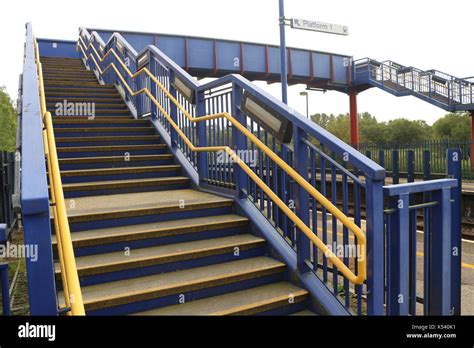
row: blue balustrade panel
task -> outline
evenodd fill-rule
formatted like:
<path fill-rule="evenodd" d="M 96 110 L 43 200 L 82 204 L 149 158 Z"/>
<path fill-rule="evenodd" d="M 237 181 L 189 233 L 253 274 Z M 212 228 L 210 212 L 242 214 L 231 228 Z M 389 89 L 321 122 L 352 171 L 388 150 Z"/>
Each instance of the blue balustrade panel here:
<path fill-rule="evenodd" d="M 208 184 L 229 189 L 234 189 L 234 173 L 235 165 L 233 160 L 228 156 L 226 152 L 221 150 L 217 152 L 207 152 L 209 170 L 207 176 Z M 233 149 L 233 140 L 232 136 L 233 130 L 232 124 L 224 117 L 217 118 L 205 121 L 207 146 L 227 146 Z M 227 86 L 216 91 L 210 90 L 204 93 L 205 115 L 212 115 L 226 112 L 230 114 L 232 109 L 231 98 L 231 86 Z"/>

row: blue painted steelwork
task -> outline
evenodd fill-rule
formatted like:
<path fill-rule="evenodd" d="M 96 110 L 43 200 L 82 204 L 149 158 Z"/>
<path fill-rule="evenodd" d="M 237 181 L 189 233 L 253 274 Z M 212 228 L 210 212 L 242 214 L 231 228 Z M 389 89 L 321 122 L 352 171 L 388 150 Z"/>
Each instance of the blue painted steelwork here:
<path fill-rule="evenodd" d="M 390 176 L 390 171 L 398 171 L 399 175 L 405 176 L 407 171 L 407 161 L 408 151 L 414 150 L 414 172 L 417 177 L 421 177 L 425 171 L 424 168 L 425 162 L 424 157 L 426 152 L 430 152 L 430 171 L 433 177 L 444 177 L 447 168 L 446 155 L 446 151 L 450 148 L 460 148 L 462 156 L 462 177 L 466 180 L 472 180 L 474 177 L 474 172 L 471 165 L 472 141 L 455 141 L 444 139 L 446 140 L 435 140 L 416 142 L 398 142 L 376 143 L 365 143 L 359 144 L 359 150 L 363 153 L 370 150 L 373 154 L 374 151 L 383 152 L 386 160 L 383 166 L 379 158 L 371 158 L 385 168 Z M 391 158 L 392 154 L 395 154 L 396 158 Z M 397 162 L 394 169 L 393 162 Z"/>
<path fill-rule="evenodd" d="M 80 58 L 79 52 L 76 51 L 76 41 L 62 40 L 58 40 L 41 38 L 37 38 L 39 52 L 42 57 L 52 57 L 75 58 Z"/>
<path fill-rule="evenodd" d="M 407 155 L 407 182 L 414 182 L 415 180 L 415 155 L 413 150 L 408 150 Z"/>
<path fill-rule="evenodd" d="M 155 46 L 179 66 L 192 75 L 198 77 L 219 77 L 234 73 L 239 74 L 252 80 L 262 80 L 270 82 L 280 82 L 281 59 L 279 46 L 208 38 L 162 34 L 88 28 L 88 32 L 97 32 L 104 42 L 108 42 L 114 33 L 118 33 L 137 51 L 142 51 L 149 45 Z M 350 65 L 345 64 L 353 58 L 347 55 L 287 47 L 288 65 L 288 84 L 304 83 L 312 87 L 346 91 L 350 82 Z"/>
<path fill-rule="evenodd" d="M 48 189 L 42 133 L 43 126 L 40 108 L 37 69 L 35 62 L 34 41 L 32 27 L 29 22 L 26 26 L 26 34 L 25 53 L 22 80 L 22 125 L 21 192 L 22 220 L 24 228 L 25 244 L 38 246 L 38 259 L 34 263 L 30 257 L 26 259 L 28 282 L 30 313 L 34 315 L 57 315 L 57 308 L 52 251 L 50 219 L 50 211 Z"/>
<path fill-rule="evenodd" d="M 2 284 L 2 305 L 3 315 L 6 316 L 10 315 L 10 305 L 9 288 L 8 267 L 8 263 L 1 263 L 0 266 L 0 280 Z"/>
<path fill-rule="evenodd" d="M 427 181 L 385 186 L 384 193 L 389 199 L 389 208 L 385 210 L 386 218 L 385 228 L 386 238 L 386 247 L 388 252 L 386 274 L 388 278 L 387 287 L 387 315 L 417 315 L 416 303 L 419 296 L 423 299 L 423 314 L 428 315 L 451 315 L 459 303 L 452 299 L 452 292 L 456 292 L 456 299 L 460 294 L 460 280 L 455 278 L 460 270 L 460 263 L 452 267 L 452 262 L 459 262 L 451 252 L 452 248 L 451 240 L 452 236 L 451 226 L 452 220 L 451 211 L 458 208 L 451 201 L 451 190 L 457 189 L 458 180 L 449 179 Z M 417 234 L 419 227 L 417 223 L 417 213 L 423 214 L 424 245 L 423 254 L 423 297 L 416 293 L 417 256 L 420 254 L 417 250 Z M 415 193 L 422 193 L 423 198 L 421 202 L 412 202 Z M 460 231 L 458 239 L 460 244 Z"/>
<path fill-rule="evenodd" d="M 288 83 L 287 76 L 287 54 L 285 34 L 285 25 L 284 4 L 284 0 L 279 0 L 279 16 L 280 38 L 280 61 L 281 71 L 280 76 L 281 74 L 282 102 L 288 104 L 287 88 Z"/>
<path fill-rule="evenodd" d="M 0 242 L 9 239 L 11 233 L 17 222 L 17 215 L 14 211 L 14 203 L 13 196 L 16 184 L 19 179 L 16 177 L 15 168 L 15 153 L 0 151 L 0 166 L 1 170 L 0 177 L 0 226 L 4 226 L 4 228 L 0 228 Z"/>
<path fill-rule="evenodd" d="M 392 61 L 379 62 L 369 58 L 365 58 L 353 62 L 352 67 L 353 85 L 360 91 L 373 87 L 378 87 L 396 96 L 401 96 L 412 95 L 429 103 L 451 112 L 458 111 L 470 111 L 474 110 L 474 81 L 470 78 L 459 78 L 433 69 L 424 71 L 414 67 L 407 67 Z"/>
<path fill-rule="evenodd" d="M 462 253 L 461 230 L 461 223 L 462 215 L 461 211 L 462 197 L 461 159 L 461 153 L 460 149 L 447 149 L 447 176 L 457 180 L 458 184 L 457 186 L 451 189 L 452 210 L 451 212 L 452 216 L 450 229 L 451 231 L 451 240 L 452 246 L 451 251 L 452 255 L 451 264 L 451 304 L 454 315 L 461 315 L 461 267 Z"/>

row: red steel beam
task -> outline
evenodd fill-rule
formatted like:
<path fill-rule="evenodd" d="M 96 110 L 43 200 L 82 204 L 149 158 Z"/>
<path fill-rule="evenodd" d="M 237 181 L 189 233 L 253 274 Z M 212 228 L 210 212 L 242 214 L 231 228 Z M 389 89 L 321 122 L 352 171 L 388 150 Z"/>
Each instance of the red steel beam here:
<path fill-rule="evenodd" d="M 359 142 L 358 116 L 357 105 L 357 91 L 354 89 L 350 89 L 349 93 L 350 113 L 350 123 L 351 141 L 351 145 L 356 148 L 358 148 Z"/>

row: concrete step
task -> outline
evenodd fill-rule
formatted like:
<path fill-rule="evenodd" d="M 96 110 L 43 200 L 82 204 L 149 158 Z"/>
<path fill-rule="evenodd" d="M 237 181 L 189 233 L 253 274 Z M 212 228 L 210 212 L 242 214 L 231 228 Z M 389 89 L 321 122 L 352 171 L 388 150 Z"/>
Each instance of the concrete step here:
<path fill-rule="evenodd" d="M 68 102 L 84 102 L 107 103 L 124 103 L 122 98 L 117 94 L 115 94 L 109 97 L 107 96 L 103 96 L 99 94 L 95 95 L 87 95 L 81 94 L 76 96 L 58 97 L 54 96 L 46 95 L 46 103 L 55 103 L 60 102 L 61 104 L 65 100 Z"/>
<path fill-rule="evenodd" d="M 100 86 L 99 82 L 97 80 L 93 81 L 86 81 L 64 80 L 50 80 L 48 81 L 44 81 L 44 86 L 47 87 L 95 87 Z"/>
<path fill-rule="evenodd" d="M 174 302 L 178 303 L 178 295 L 191 295 L 192 292 L 231 284 L 235 284 L 239 287 L 244 287 L 243 282 L 252 279 L 259 278 L 285 272 L 285 264 L 267 257 L 256 257 L 253 258 L 179 271 L 100 284 L 82 287 L 82 293 L 86 312 L 91 312 L 111 307 L 116 307 L 114 312 L 105 312 L 101 314 L 128 312 L 127 304 L 133 304 L 133 308 L 139 313 L 140 308 L 163 306 L 167 302 L 173 301 L 170 297 L 174 297 Z M 63 293 L 59 293 L 59 303 L 64 304 Z M 164 298 L 162 303 L 151 301 L 159 298 Z M 201 292 L 201 296 L 206 296 L 206 292 Z M 123 306 L 120 310 L 119 306 Z"/>
<path fill-rule="evenodd" d="M 72 232 L 115 227 L 120 226 L 152 223 L 156 222 L 217 215 L 217 213 L 230 214 L 234 200 L 190 189 L 180 189 L 156 192 L 142 192 L 99 196 L 81 197 L 76 198 L 72 201 L 66 200 L 69 224 L 70 222 Z"/>
<path fill-rule="evenodd" d="M 103 85 L 97 84 L 99 85 L 91 87 L 73 86 L 68 87 L 56 86 L 58 87 L 52 86 L 45 86 L 45 94 L 60 92 L 59 93 L 71 92 L 78 93 L 89 93 L 112 94 L 117 94 L 118 92 L 114 85 Z"/>
<path fill-rule="evenodd" d="M 89 91 L 85 90 L 81 92 L 74 91 L 74 89 L 71 91 L 53 90 L 45 91 L 45 95 L 47 99 L 55 98 L 56 99 L 62 100 L 70 98 L 78 99 L 89 98 L 95 98 L 99 100 L 115 99 L 123 100 L 118 92 L 110 89 L 105 89 L 93 91 Z"/>
<path fill-rule="evenodd" d="M 106 145 L 92 146 L 62 147 L 58 147 L 57 150 L 58 153 L 63 153 L 78 152 L 82 153 L 89 152 L 113 152 L 118 151 L 127 152 L 145 150 L 161 150 L 166 149 L 167 146 L 164 144 L 146 144 L 144 145 Z"/>
<path fill-rule="evenodd" d="M 149 178 L 113 180 L 97 181 L 62 184 L 65 198 L 82 197 L 86 196 L 109 195 L 121 193 L 132 192 L 167 190 L 174 188 L 181 188 L 187 186 L 189 183 L 189 178 L 181 176 L 174 176 L 170 177 Z"/>
<path fill-rule="evenodd" d="M 307 291 L 292 284 L 287 282 L 276 283 L 230 293 L 172 306 L 137 313 L 134 315 L 160 315 L 169 316 L 184 315 L 188 316 L 207 315 L 250 315 L 257 314 L 281 307 L 289 307 L 307 299 L 308 293 Z"/>
<path fill-rule="evenodd" d="M 98 115 L 108 115 L 112 116 L 119 115 L 131 115 L 129 109 L 125 107 L 124 106 L 123 110 L 119 109 L 97 109 L 97 106 L 95 112 L 96 117 Z M 47 109 L 49 110 L 53 116 L 55 113 L 55 106 L 53 105 L 49 105 Z M 76 117 L 76 115 L 72 115 L 68 115 L 68 117 Z M 83 115 L 77 115 L 78 116 L 83 117 Z"/>
<path fill-rule="evenodd" d="M 129 145 L 152 144 L 157 144 L 161 139 L 159 135 L 148 135 L 132 136 L 122 135 L 120 136 L 96 136 L 74 137 L 56 137 L 56 143 L 58 147 L 65 146 L 71 147 L 76 146 L 108 145 L 106 144 L 115 145 L 124 145 L 131 144 Z"/>
<path fill-rule="evenodd" d="M 180 175 L 181 171 L 181 166 L 175 164 L 173 165 L 145 166 L 141 167 L 129 167 L 107 168 L 90 169 L 68 170 L 61 171 L 61 176 L 63 184 L 76 183 L 81 183 L 93 181 L 100 181 L 136 179 L 144 179 L 153 178 L 168 177 Z"/>
<path fill-rule="evenodd" d="M 138 120 L 131 118 L 116 117 L 100 118 L 96 118 L 65 116 L 57 116 L 53 118 L 53 126 L 62 125 L 83 125 L 87 126 L 94 125 L 105 125 L 105 126 L 113 124 L 114 126 L 118 124 L 129 125 L 140 125 L 141 127 L 150 125 L 149 120 Z"/>
<path fill-rule="evenodd" d="M 131 134 L 142 135 L 151 135 L 155 134 L 155 130 L 152 126 L 146 127 L 114 127 L 100 127 L 78 128 L 67 128 L 63 127 L 54 129 L 55 134 L 60 137 L 71 136 L 75 137 L 84 135 L 91 136 L 97 136 L 104 135 L 108 133 L 109 136 L 116 135 L 127 135 Z"/>
<path fill-rule="evenodd" d="M 301 311 L 291 314 L 293 316 L 317 316 L 317 314 L 309 310 L 304 310 L 302 311 Z"/>
<path fill-rule="evenodd" d="M 119 101 L 110 103 L 104 102 L 100 103 L 93 101 L 76 101 L 66 100 L 67 103 L 94 103 L 94 105 L 95 111 L 99 110 L 103 111 L 103 109 L 108 109 L 106 110 L 114 109 L 112 110 L 119 109 L 123 109 L 127 108 L 126 104 L 122 101 Z M 57 102 L 52 102 L 47 99 L 47 101 L 46 105 L 48 110 L 54 110 L 56 109 L 58 102 L 62 107 L 64 100 Z"/>
<path fill-rule="evenodd" d="M 126 156 L 123 154 L 116 156 L 97 156 L 73 158 L 60 158 L 59 163 L 61 170 L 80 169 L 97 168 L 126 167 L 140 165 L 154 165 L 169 164 L 173 163 L 173 155 L 169 154 L 141 155 L 134 155 Z"/>
<path fill-rule="evenodd" d="M 217 255 L 230 254 L 237 260 L 238 256 L 233 254 L 237 247 L 239 251 L 239 255 L 250 249 L 260 248 L 264 246 L 266 240 L 249 234 L 244 234 L 226 237 L 179 243 L 135 249 L 131 249 L 129 255 L 125 255 L 124 250 L 120 251 L 86 256 L 76 257 L 76 262 L 78 273 L 81 278 L 108 273 L 117 272 L 179 262 L 200 259 Z M 55 269 L 56 279 L 59 280 L 61 276 L 61 272 L 59 263 L 55 263 Z M 126 278 L 130 278 L 130 271 Z M 85 285 L 83 281 L 80 283 Z"/>
<path fill-rule="evenodd" d="M 163 238 L 187 234 L 197 234 L 206 232 L 215 229 L 226 229 L 243 227 L 248 225 L 248 219 L 239 215 L 230 214 L 223 215 L 164 221 L 145 224 L 139 224 L 131 226 L 122 226 L 100 229 L 96 229 L 76 232 L 71 235 L 73 246 L 75 248 L 88 247 L 123 242 L 129 242 L 157 238 Z M 53 245 L 56 246 L 56 237 L 52 235 Z"/>

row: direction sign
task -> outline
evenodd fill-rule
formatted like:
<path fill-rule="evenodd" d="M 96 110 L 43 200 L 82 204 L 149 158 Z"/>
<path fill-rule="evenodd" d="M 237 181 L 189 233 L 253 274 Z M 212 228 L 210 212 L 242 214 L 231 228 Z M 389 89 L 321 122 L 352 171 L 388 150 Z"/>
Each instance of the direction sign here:
<path fill-rule="evenodd" d="M 348 35 L 349 33 L 348 27 L 336 24 L 334 24 L 309 20 L 293 18 L 291 21 L 291 27 L 295 29 L 300 29 L 328 33 L 340 35 Z"/>

